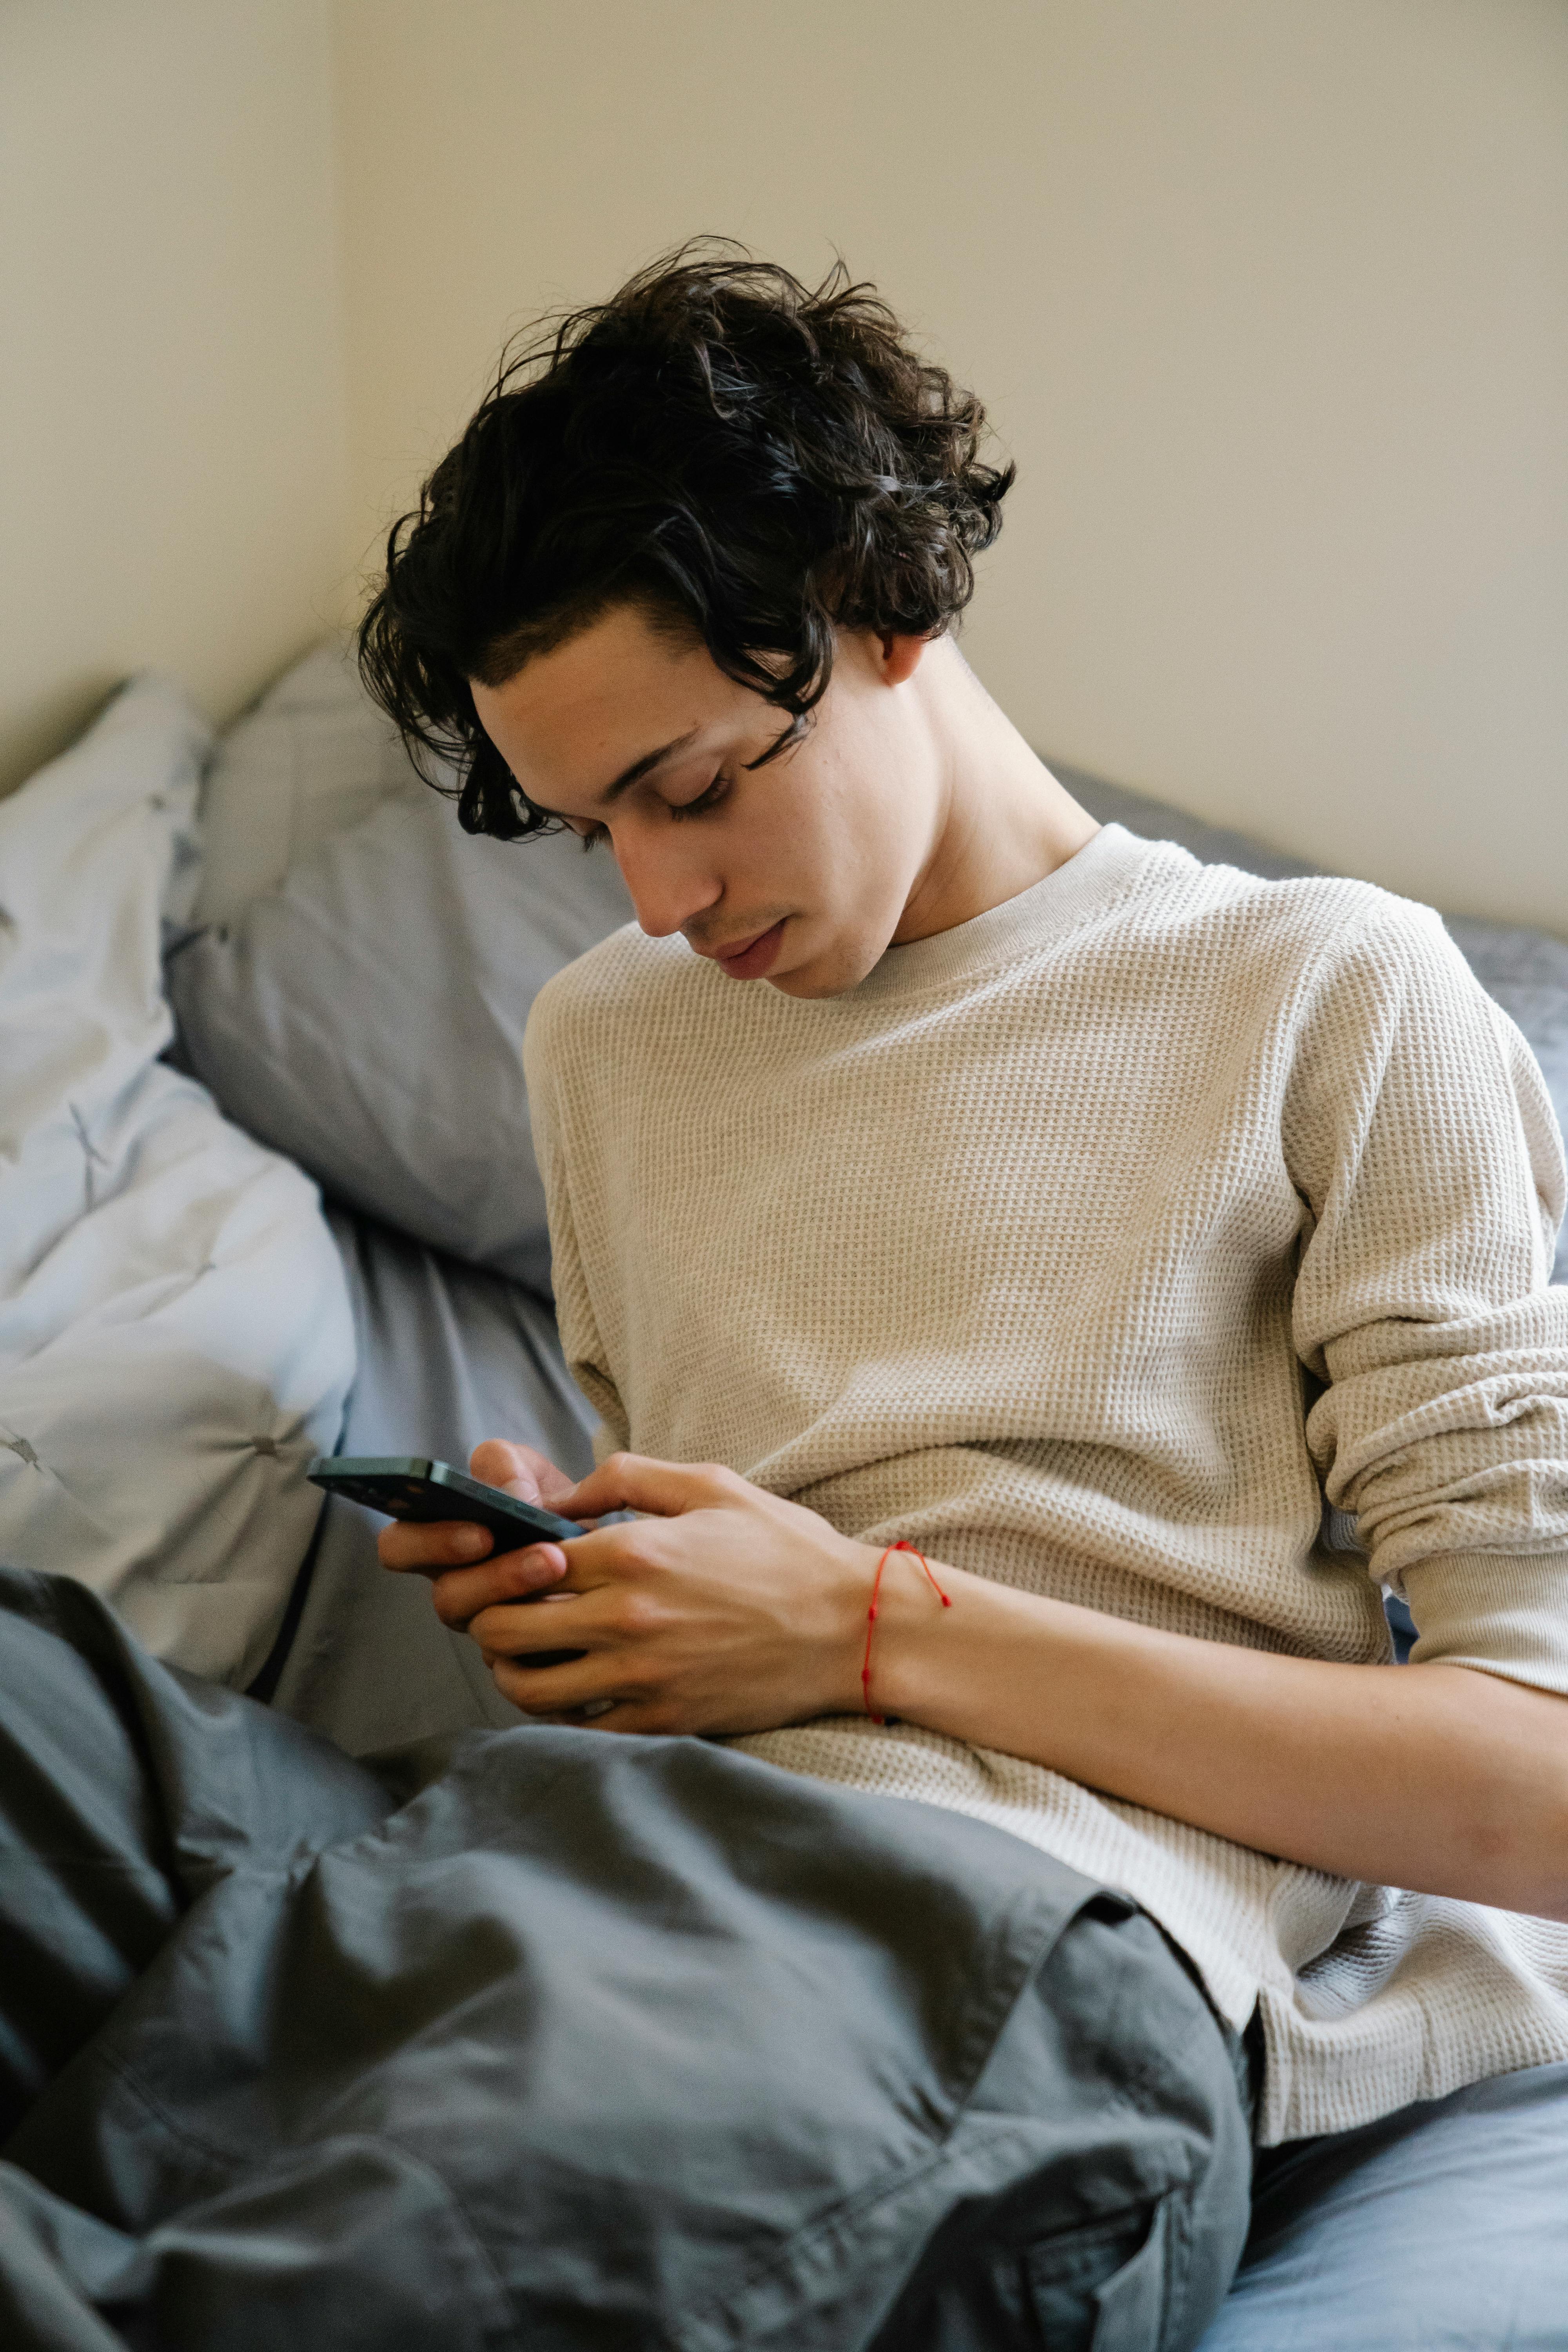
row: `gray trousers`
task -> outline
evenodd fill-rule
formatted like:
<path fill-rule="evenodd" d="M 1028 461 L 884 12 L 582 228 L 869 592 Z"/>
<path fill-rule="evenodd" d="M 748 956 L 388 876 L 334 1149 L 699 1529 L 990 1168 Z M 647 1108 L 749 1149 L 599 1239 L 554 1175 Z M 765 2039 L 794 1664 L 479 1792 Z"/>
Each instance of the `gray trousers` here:
<path fill-rule="evenodd" d="M 266 1708 L 153 1664 L 89 1593 L 68 1581 L 0 1570 L 0 2341 L 16 2352 L 331 2347 L 331 2352 L 784 2347 L 790 2352 L 1174 2351 L 1194 2344 L 1224 2297 L 1246 2235 L 1251 2158 L 1235 2048 L 1173 1947 L 1136 1906 L 1000 1832 L 924 1806 L 811 1784 L 710 1744 L 538 1727 L 485 1734 L 371 1770 Z"/>

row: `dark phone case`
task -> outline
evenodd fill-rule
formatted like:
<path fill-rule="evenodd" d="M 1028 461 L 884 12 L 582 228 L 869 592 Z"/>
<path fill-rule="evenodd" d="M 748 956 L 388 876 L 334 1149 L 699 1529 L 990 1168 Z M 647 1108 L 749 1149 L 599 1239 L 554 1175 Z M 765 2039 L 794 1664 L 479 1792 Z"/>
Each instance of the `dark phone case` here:
<path fill-rule="evenodd" d="M 423 1523 L 458 1521 L 481 1525 L 494 1537 L 498 1549 L 518 1549 L 531 1539 L 563 1540 L 587 1532 L 579 1523 L 509 1496 L 471 1478 L 448 1465 L 425 1457 L 315 1457 L 307 1467 L 307 1478 L 322 1488 L 397 1519 Z M 531 1654 L 529 1665 L 542 1666 L 573 1661 L 584 1654 L 575 1649 Z"/>
<path fill-rule="evenodd" d="M 483 1525 L 500 1541 L 515 1547 L 520 1538 L 563 1540 L 584 1534 L 583 1526 L 541 1507 L 531 1505 L 466 1475 L 447 1464 L 421 1457 L 316 1457 L 305 1474 L 312 1483 L 401 1520 L 420 1522 L 463 1521 Z"/>

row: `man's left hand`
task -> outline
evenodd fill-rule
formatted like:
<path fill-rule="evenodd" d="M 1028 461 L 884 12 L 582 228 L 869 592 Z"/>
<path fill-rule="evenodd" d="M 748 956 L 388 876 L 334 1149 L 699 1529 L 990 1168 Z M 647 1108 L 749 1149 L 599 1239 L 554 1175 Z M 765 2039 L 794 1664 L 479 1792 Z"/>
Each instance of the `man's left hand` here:
<path fill-rule="evenodd" d="M 536 1718 L 577 1722 L 629 1732 L 740 1733 L 861 1708 L 859 1670 L 875 1551 L 841 1535 L 816 1513 L 765 1492 L 722 1465 L 689 1467 L 619 1453 L 568 1494 L 552 1496 L 552 1507 L 581 1520 L 627 1508 L 652 1516 L 558 1544 L 544 1543 L 440 1575 L 432 1589 L 438 1615 L 479 1643 L 502 1695 Z M 573 1663 L 534 1667 L 531 1652 L 582 1651 Z"/>

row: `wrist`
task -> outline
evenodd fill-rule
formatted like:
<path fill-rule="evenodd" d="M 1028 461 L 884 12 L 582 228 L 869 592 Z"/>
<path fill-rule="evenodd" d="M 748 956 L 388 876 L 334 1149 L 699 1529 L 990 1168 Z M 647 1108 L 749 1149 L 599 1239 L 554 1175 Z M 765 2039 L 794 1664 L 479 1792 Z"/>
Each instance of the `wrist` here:
<path fill-rule="evenodd" d="M 841 1576 L 837 1592 L 830 1653 L 830 1686 L 824 1696 L 824 1713 L 859 1714 L 865 1713 L 861 1677 L 870 1596 L 881 1549 L 845 1538 L 837 1548 Z"/>
<path fill-rule="evenodd" d="M 935 1674 L 939 1686 L 947 1655 L 947 1620 L 952 1613 L 952 1585 L 970 1580 L 942 1563 L 929 1561 L 915 1547 L 897 1546 L 882 1548 L 859 1547 L 868 1570 L 858 1678 L 859 1711 L 879 1721 L 921 1719 L 921 1697 Z"/>

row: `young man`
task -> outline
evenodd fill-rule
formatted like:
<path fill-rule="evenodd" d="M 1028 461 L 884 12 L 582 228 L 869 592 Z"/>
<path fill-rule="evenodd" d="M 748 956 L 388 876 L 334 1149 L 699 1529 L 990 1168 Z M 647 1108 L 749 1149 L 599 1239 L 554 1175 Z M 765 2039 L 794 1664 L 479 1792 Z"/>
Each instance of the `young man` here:
<path fill-rule="evenodd" d="M 458 755 L 464 823 L 508 837 L 554 821 L 610 844 L 639 917 L 541 996 L 527 1048 L 564 1347 L 605 1426 L 599 1467 L 580 1486 L 500 1437 L 475 1455 L 479 1474 L 611 1527 L 497 1559 L 465 1528 L 390 1530 L 387 1565 L 421 1570 L 537 1725 L 375 1775 L 232 1696 L 184 1686 L 145 1660 L 79 1587 L 1 1573 L 0 1717 L 23 1768 L 1 1819 L 5 1912 L 22 1953 L 0 2021 L 0 2096 L 21 2119 L 0 2172 L 0 2285 L 42 2344 L 100 2344 L 105 2310 L 151 2342 L 592 2345 L 942 2352 L 1041 2344 L 1179 2352 L 1218 2309 L 1247 2236 L 1252 2129 L 1266 2145 L 1263 2225 L 1310 2208 L 1304 2291 L 1255 2249 L 1206 2345 L 1394 2341 L 1365 2245 L 1314 2238 L 1337 2178 L 1391 2163 L 1429 2234 L 1456 2240 L 1441 2134 L 1462 2129 L 1460 2260 L 1436 2289 L 1448 2325 L 1484 2227 L 1521 2213 L 1568 2143 L 1568 1297 L 1545 1285 L 1564 1171 L 1538 1073 L 1426 913 L 1352 883 L 1260 885 L 1089 821 L 984 695 L 948 635 L 1009 483 L 978 460 L 982 415 L 862 289 L 689 257 L 649 273 L 503 378 L 395 540 L 363 642 L 367 677 L 414 741 Z M 1549 2342 L 1568 2291 L 1556 2239 L 1531 2250 L 1463 2341 Z M 1414 1665 L 1392 1670 L 1378 1582 L 1404 1588 L 1422 1631 Z"/>
<path fill-rule="evenodd" d="M 1563 1160 L 1538 1071 L 1426 910 L 1337 878 L 1269 886 L 1093 825 L 986 697 L 948 635 L 1010 479 L 977 463 L 980 413 L 864 293 L 717 261 L 654 271 L 500 383 L 400 535 L 364 637 L 368 677 L 415 741 L 459 755 L 464 824 L 507 837 L 562 823 L 616 856 L 639 920 L 552 982 L 530 1025 L 528 1068 L 567 1357 L 603 1420 L 600 1468 L 580 1487 L 504 1443 L 479 1450 L 480 1473 L 582 1517 L 633 1508 L 638 1522 L 475 1566 L 470 1531 L 389 1530 L 386 1563 L 435 1573 L 437 1609 L 484 1645 L 501 1691 L 531 1712 L 615 1731 L 723 1734 L 791 1771 L 968 1812 L 1138 1897 L 1191 1958 L 1230 2025 L 1262 2030 L 1261 2139 L 1343 2131 L 1502 2071 L 1567 2058 L 1568 1807 L 1568 1295 L 1547 1287 Z M 1380 1586 L 1407 1594 L 1421 1634 L 1409 1670 L 1391 1674 Z"/>

